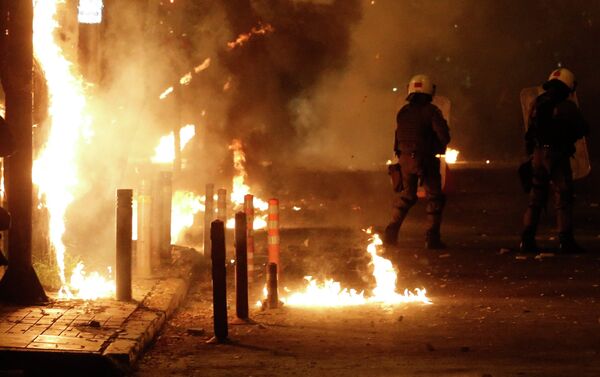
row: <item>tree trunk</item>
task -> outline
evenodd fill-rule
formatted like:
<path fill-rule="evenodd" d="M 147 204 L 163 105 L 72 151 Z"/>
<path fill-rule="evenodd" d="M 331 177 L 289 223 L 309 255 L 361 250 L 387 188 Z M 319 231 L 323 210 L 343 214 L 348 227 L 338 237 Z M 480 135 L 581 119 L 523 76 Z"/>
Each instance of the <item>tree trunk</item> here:
<path fill-rule="evenodd" d="M 6 6 L 10 15 L 8 24 L 7 53 L 2 81 L 6 95 L 6 119 L 16 143 L 16 152 L 5 160 L 6 190 L 9 210 L 12 217 L 12 224 L 9 234 L 9 266 L 0 283 L 0 299 L 21 304 L 35 304 L 47 301 L 47 297 L 32 266 L 32 199 L 33 194 L 32 173 L 32 108 L 33 20 L 33 10 L 32 1 L 9 1 Z"/>

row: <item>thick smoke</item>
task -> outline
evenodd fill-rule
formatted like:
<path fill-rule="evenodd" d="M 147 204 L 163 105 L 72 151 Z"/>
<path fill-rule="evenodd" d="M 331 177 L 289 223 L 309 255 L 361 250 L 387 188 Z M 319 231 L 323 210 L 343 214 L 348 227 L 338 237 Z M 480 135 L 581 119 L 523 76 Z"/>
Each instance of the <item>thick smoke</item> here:
<path fill-rule="evenodd" d="M 314 129 L 318 128 L 320 119 L 306 119 L 306 108 L 317 94 L 317 88 L 326 73 L 344 71 L 350 59 L 351 29 L 361 18 L 361 2 L 357 0 L 315 1 L 299 1 L 238 0 L 224 2 L 223 6 L 233 35 L 246 33 L 259 24 L 270 25 L 275 29 L 272 34 L 252 39 L 244 46 L 233 51 L 221 51 L 220 60 L 232 76 L 234 81 L 226 116 L 226 132 L 228 136 L 242 138 L 250 150 L 249 158 L 271 161 L 282 155 L 287 160 L 305 140 L 307 135 Z"/>

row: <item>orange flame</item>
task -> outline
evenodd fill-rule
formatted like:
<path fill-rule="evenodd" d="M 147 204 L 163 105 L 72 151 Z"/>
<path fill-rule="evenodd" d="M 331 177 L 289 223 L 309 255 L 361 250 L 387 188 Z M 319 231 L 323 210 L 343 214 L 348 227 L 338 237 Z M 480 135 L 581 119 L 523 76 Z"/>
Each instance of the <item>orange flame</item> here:
<path fill-rule="evenodd" d="M 34 162 L 32 174 L 34 183 L 39 187 L 40 201 L 47 209 L 49 214 L 49 238 L 55 253 L 62 287 L 58 293 L 61 298 L 85 298 L 93 296 L 86 293 L 84 297 L 82 287 L 87 284 L 92 290 L 97 289 L 100 295 L 107 295 L 111 293 L 98 288 L 103 284 L 114 284 L 105 280 L 98 274 L 87 276 L 83 273 L 83 264 L 71 274 L 75 277 L 67 285 L 64 260 L 66 249 L 62 239 L 65 229 L 64 217 L 68 207 L 75 199 L 80 182 L 77 176 L 80 146 L 90 142 L 93 133 L 91 129 L 92 119 L 87 108 L 84 83 L 81 77 L 73 71 L 72 63 L 66 59 L 60 47 L 54 39 L 55 31 L 58 27 L 56 19 L 57 6 L 60 0 L 34 1 L 33 40 L 34 52 L 43 69 L 47 82 L 49 97 L 49 135 L 43 150 Z"/>
<path fill-rule="evenodd" d="M 264 25 L 261 23 L 259 23 L 258 26 L 252 28 L 250 32 L 244 34 L 240 34 L 235 41 L 230 42 L 226 43 L 229 49 L 234 49 L 243 45 L 248 41 L 255 35 L 265 35 L 274 32 L 275 30 L 272 25 L 268 24 Z"/>
<path fill-rule="evenodd" d="M 373 234 L 367 247 L 367 251 L 371 258 L 370 264 L 373 268 L 373 273 L 376 283 L 371 296 L 366 297 L 363 291 L 359 292 L 353 289 L 342 288 L 341 284 L 330 279 L 326 279 L 324 283 L 319 283 L 310 276 L 304 277 L 307 283 L 303 291 L 292 293 L 281 300 L 287 305 L 309 307 L 337 307 L 362 305 L 372 303 L 393 304 L 419 302 L 425 304 L 432 304 L 431 300 L 427 297 L 425 289 L 415 289 L 413 293 L 407 289 L 401 294 L 396 292 L 396 286 L 397 274 L 391 262 L 380 256 L 380 246 L 383 244 L 378 234 Z M 367 228 L 366 233 L 371 234 L 372 230 Z"/>

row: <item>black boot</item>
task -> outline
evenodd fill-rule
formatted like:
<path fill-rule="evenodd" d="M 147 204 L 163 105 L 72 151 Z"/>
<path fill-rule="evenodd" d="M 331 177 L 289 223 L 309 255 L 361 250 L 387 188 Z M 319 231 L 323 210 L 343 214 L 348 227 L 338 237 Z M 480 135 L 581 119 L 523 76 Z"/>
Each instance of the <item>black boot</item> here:
<path fill-rule="evenodd" d="M 560 233 L 559 236 L 559 243 L 560 241 L 559 248 L 561 253 L 568 254 L 580 254 L 585 253 L 585 249 L 579 246 L 575 240 L 572 233 Z"/>
<path fill-rule="evenodd" d="M 439 232 L 432 231 L 428 231 L 426 235 L 426 239 L 425 246 L 426 249 L 434 250 L 438 250 L 445 249 L 447 247 L 445 243 L 441 241 L 441 237 Z"/>
<path fill-rule="evenodd" d="M 398 235 L 400 228 L 400 224 L 396 223 L 390 223 L 386 228 L 384 234 L 383 241 L 384 245 L 389 246 L 393 246 L 397 245 L 397 241 Z"/>
<path fill-rule="evenodd" d="M 519 249 L 521 253 L 530 254 L 537 254 L 539 250 L 535 239 L 535 235 L 530 232 L 524 231 L 522 234 Z"/>

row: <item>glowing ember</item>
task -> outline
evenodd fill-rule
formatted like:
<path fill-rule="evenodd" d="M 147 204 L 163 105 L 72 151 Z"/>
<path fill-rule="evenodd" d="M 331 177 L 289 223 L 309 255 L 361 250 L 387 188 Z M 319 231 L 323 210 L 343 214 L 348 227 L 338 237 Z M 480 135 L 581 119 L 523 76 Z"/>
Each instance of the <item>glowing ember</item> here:
<path fill-rule="evenodd" d="M 161 137 L 158 145 L 155 149 L 155 155 L 150 159 L 154 163 L 172 163 L 175 159 L 174 134 L 172 131 L 171 133 L 165 136 Z M 187 144 L 195 135 L 195 126 L 191 124 L 187 125 L 180 129 L 180 150 L 183 150 Z"/>
<path fill-rule="evenodd" d="M 167 98 L 174 90 L 174 88 L 172 87 L 168 87 L 164 92 L 160 94 L 159 99 L 162 99 L 160 100 Z"/>
<path fill-rule="evenodd" d="M 426 295 L 426 290 L 417 288 L 412 292 L 406 289 L 402 294 L 396 292 L 396 286 L 397 274 L 391 262 L 379 255 L 382 242 L 378 234 L 373 234 L 367 247 L 367 251 L 371 257 L 370 265 L 373 266 L 373 273 L 376 283 L 371 296 L 365 297 L 364 292 L 359 292 L 353 289 L 342 288 L 340 283 L 329 279 L 323 283 L 319 283 L 309 276 L 305 277 L 307 284 L 303 291 L 290 294 L 281 300 L 287 305 L 294 306 L 323 307 L 336 307 L 362 305 L 371 303 L 394 304 L 416 302 L 431 304 L 431 300 Z M 373 232 L 369 228 L 368 235 Z"/>
<path fill-rule="evenodd" d="M 457 162 L 458 156 L 460 152 L 457 150 L 451 148 L 447 148 L 446 153 L 442 155 L 436 155 L 436 157 L 440 158 L 444 158 L 447 164 L 454 164 Z"/>
<path fill-rule="evenodd" d="M 182 76 L 179 81 L 179 84 L 183 86 L 189 85 L 193 78 L 193 74 L 197 74 L 201 72 L 209 67 L 211 62 L 210 58 L 206 58 L 202 63 L 193 68 L 193 72 L 191 71 Z M 162 100 L 166 98 L 175 91 L 175 87 L 171 86 L 164 91 L 158 98 Z"/>
<path fill-rule="evenodd" d="M 458 154 L 461 153 L 457 150 L 450 148 L 448 148 L 445 154 L 445 159 L 448 164 L 453 164 L 457 162 Z"/>
<path fill-rule="evenodd" d="M 265 35 L 274 31 L 275 29 L 270 24 L 264 25 L 260 24 L 256 27 L 253 27 L 250 32 L 244 34 L 240 34 L 235 41 L 229 42 L 228 41 L 227 46 L 231 49 L 233 49 L 241 46 L 251 39 L 254 35 Z"/>

